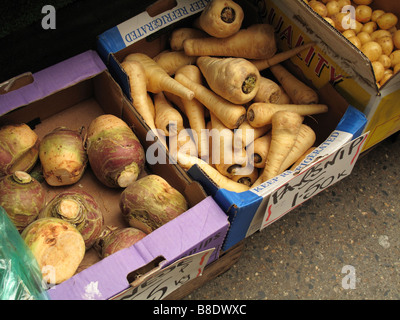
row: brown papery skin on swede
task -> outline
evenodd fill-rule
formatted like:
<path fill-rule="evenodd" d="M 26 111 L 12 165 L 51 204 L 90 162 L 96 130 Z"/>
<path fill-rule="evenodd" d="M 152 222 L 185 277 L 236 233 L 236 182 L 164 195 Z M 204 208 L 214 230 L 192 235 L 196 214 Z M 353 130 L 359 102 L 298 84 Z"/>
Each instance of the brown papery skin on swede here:
<path fill-rule="evenodd" d="M 95 175 L 104 185 L 114 188 L 124 188 L 137 179 L 144 167 L 145 161 L 145 153 L 142 145 L 130 127 L 122 120 L 115 116 L 107 114 L 98 117 L 92 121 L 88 129 L 87 148 L 87 152 L 91 168 Z"/>
<path fill-rule="evenodd" d="M 148 234 L 177 217 L 188 209 L 188 204 L 184 196 L 161 177 L 153 174 L 144 177 L 136 181 L 127 187 L 121 194 L 119 205 L 122 213 L 131 227 L 137 228 Z"/>

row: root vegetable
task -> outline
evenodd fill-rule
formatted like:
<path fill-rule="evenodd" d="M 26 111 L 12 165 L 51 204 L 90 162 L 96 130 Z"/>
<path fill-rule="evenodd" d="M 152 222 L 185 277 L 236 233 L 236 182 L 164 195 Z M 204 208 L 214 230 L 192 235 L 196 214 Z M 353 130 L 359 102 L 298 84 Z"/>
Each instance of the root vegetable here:
<path fill-rule="evenodd" d="M 175 135 L 179 133 L 184 128 L 182 115 L 175 109 L 171 103 L 167 100 L 162 92 L 161 92 L 154 95 L 154 103 L 156 111 L 155 120 L 156 128 L 162 130 L 165 136 Z"/>
<path fill-rule="evenodd" d="M 257 128 L 252 127 L 248 121 L 246 119 L 239 127 L 234 133 L 234 144 L 235 148 L 245 148 L 249 146 L 250 144 L 254 142 L 254 140 L 262 136 L 266 133 L 271 129 L 271 124 Z"/>
<path fill-rule="evenodd" d="M 390 37 L 393 35 L 387 30 L 380 29 L 375 31 L 370 34 L 370 40 L 375 41 L 383 37 Z"/>
<path fill-rule="evenodd" d="M 258 92 L 260 84 L 260 75 L 258 70 L 252 63 L 245 59 L 239 58 L 220 58 L 216 57 L 202 56 L 197 59 L 197 64 L 201 71 L 209 86 L 213 91 L 227 100 L 235 104 L 244 104 L 252 100 Z"/>
<path fill-rule="evenodd" d="M 394 49 L 394 45 L 393 40 L 391 34 L 390 36 L 386 36 L 376 39 L 376 42 L 381 46 L 382 50 L 382 54 L 388 56 L 392 53 Z"/>
<path fill-rule="evenodd" d="M 151 174 L 139 179 L 127 187 L 121 194 L 119 205 L 123 215 L 131 227 L 141 230 L 147 234 L 157 229 L 166 223 L 177 217 L 188 209 L 188 204 L 184 196 L 177 190 L 171 186 L 168 182 L 158 175 Z"/>
<path fill-rule="evenodd" d="M 317 92 L 298 79 L 281 65 L 278 64 L 271 67 L 270 69 L 277 80 L 291 99 L 294 104 L 315 104 L 319 102 L 319 98 Z"/>
<path fill-rule="evenodd" d="M 252 157 L 252 163 L 255 168 L 264 168 L 270 147 L 271 141 L 271 131 L 268 132 L 268 133 L 254 140 L 253 144 L 248 147 L 250 148 L 248 148 L 252 154 L 251 159 Z"/>
<path fill-rule="evenodd" d="M 184 49 L 183 47 L 183 43 L 186 39 L 199 38 L 204 38 L 209 36 L 207 33 L 201 30 L 194 28 L 178 28 L 174 30 L 173 30 L 171 34 L 169 42 L 170 44 L 171 49 L 175 51 L 180 51 Z"/>
<path fill-rule="evenodd" d="M 303 51 L 311 47 L 316 44 L 313 42 L 312 42 L 281 52 L 277 53 L 271 57 L 267 59 L 264 59 L 250 60 L 257 68 L 260 71 L 262 71 L 269 68 L 274 65 L 278 64 L 295 56 L 299 54 Z"/>
<path fill-rule="evenodd" d="M 183 105 L 184 111 L 189 121 L 190 127 L 195 132 L 197 136 L 196 143 L 197 148 L 199 157 L 203 159 L 208 159 L 209 155 L 208 141 L 208 137 L 205 131 L 206 124 L 205 123 L 205 108 L 203 104 L 195 98 L 191 100 L 184 99 L 180 99 Z M 183 74 L 190 80 L 196 83 L 203 85 L 203 78 L 200 70 L 197 66 L 193 65 L 189 65 L 183 67 L 178 70 L 179 73 Z"/>
<path fill-rule="evenodd" d="M 303 116 L 318 114 L 328 112 L 328 106 L 323 104 L 298 105 L 294 104 L 274 104 L 266 103 L 256 102 L 249 106 L 247 113 L 247 119 L 251 125 L 256 128 L 264 126 L 271 123 L 273 115 L 277 112 L 285 110 L 295 112 Z"/>
<path fill-rule="evenodd" d="M 385 13 L 380 16 L 376 21 L 376 22 L 380 28 L 386 30 L 390 29 L 396 25 L 398 21 L 398 17 L 394 14 L 389 12 L 390 13 Z"/>
<path fill-rule="evenodd" d="M 85 246 L 87 250 L 92 247 L 95 241 L 99 236 L 103 228 L 104 222 L 104 216 L 99 206 L 94 198 L 89 194 L 87 192 L 74 190 L 68 190 L 70 191 L 65 191 L 58 194 L 48 202 L 39 215 L 39 219 L 41 218 L 52 217 L 61 219 L 70 223 L 77 228 L 77 229 L 81 234 L 85 242 Z"/>
<path fill-rule="evenodd" d="M 43 278 L 49 283 L 54 284 L 58 284 L 72 277 L 75 273 L 78 267 L 82 261 L 85 254 L 85 244 L 82 235 L 74 226 L 67 222 L 57 218 L 44 218 L 33 221 L 29 226 L 25 228 L 21 235 L 25 242 L 32 252 L 36 259 L 42 272 Z"/>
<path fill-rule="evenodd" d="M 356 20 L 362 23 L 366 23 L 370 21 L 372 17 L 372 12 L 373 12 L 371 7 L 366 5 L 358 5 L 356 8 L 355 15 L 356 13 Z"/>
<path fill-rule="evenodd" d="M 230 191 L 240 193 L 249 190 L 249 188 L 246 184 L 236 182 L 229 178 L 221 174 L 220 172 L 205 161 L 197 157 L 190 156 L 182 153 L 178 153 L 177 159 L 180 166 L 186 170 L 189 170 L 192 166 L 197 165 L 214 184 L 218 187 Z"/>
<path fill-rule="evenodd" d="M 379 61 L 375 61 L 371 63 L 375 77 L 376 82 L 378 83 L 382 80 L 384 76 L 385 68 L 381 62 Z"/>
<path fill-rule="evenodd" d="M 282 87 L 283 86 L 280 86 L 281 90 L 281 95 L 279 101 L 276 102 L 276 104 L 293 104 L 290 98 L 287 93 L 286 93 Z"/>
<path fill-rule="evenodd" d="M 49 185 L 54 186 L 60 186 L 71 185 L 79 181 L 85 171 L 87 163 L 87 156 L 85 148 L 85 138 L 83 134 L 83 128 L 79 131 L 70 129 L 65 127 L 59 127 L 44 136 L 39 145 L 39 156 L 42 167 L 44 178 Z"/>
<path fill-rule="evenodd" d="M 240 5 L 231 0 L 211 0 L 206 6 L 198 18 L 194 21 L 194 26 L 204 31 L 211 36 L 218 38 L 226 38 L 236 33 L 240 30 L 244 17 L 244 12 Z"/>
<path fill-rule="evenodd" d="M 192 132 L 188 129 L 185 128 L 179 132 L 180 133 L 173 136 L 170 136 L 169 141 L 169 153 L 172 158 L 176 159 L 176 156 L 177 152 L 181 152 L 189 154 L 195 156 L 199 155 L 198 154 L 196 142 L 194 141 L 194 137 L 192 137 Z"/>
<path fill-rule="evenodd" d="M 0 182 L 0 206 L 4 208 L 13 223 L 20 232 L 38 217 L 39 214 L 45 205 L 45 197 L 46 193 L 41 184 L 27 173 L 22 171 L 15 171 L 14 173 L 3 178 Z"/>
<path fill-rule="evenodd" d="M 231 179 L 236 182 L 244 185 L 250 187 L 257 179 L 259 175 L 259 170 L 250 164 L 248 164 L 248 166 L 243 169 L 244 173 L 240 174 L 234 175 Z"/>
<path fill-rule="evenodd" d="M 205 38 L 189 39 L 185 40 L 183 44 L 185 53 L 190 56 L 208 56 L 231 57 L 235 57 L 249 59 L 266 59 L 270 58 L 275 54 L 277 50 L 274 32 L 274 28 L 268 24 L 254 24 L 246 29 L 242 29 L 230 37 L 224 38 L 207 37 Z"/>
<path fill-rule="evenodd" d="M 398 30 L 394 32 L 392 36 L 395 49 L 395 50 L 400 49 L 400 30 Z"/>
<path fill-rule="evenodd" d="M 39 139 L 36 133 L 27 125 L 23 123 L 24 124 L 6 125 L 0 128 L 0 178 L 10 174 L 16 171 L 22 171 L 29 172 L 34 166 L 38 158 L 39 148 Z"/>
<path fill-rule="evenodd" d="M 396 75 L 396 67 L 400 62 L 400 50 L 394 50 L 389 57 L 391 61 L 391 65 L 393 69 L 394 67 L 394 72 Z"/>
<path fill-rule="evenodd" d="M 106 114 L 98 117 L 92 121 L 88 129 L 87 150 L 90 165 L 92 170 L 96 176 L 104 185 L 114 188 L 124 188 L 137 179 L 144 167 L 145 161 L 145 153 L 142 145 L 132 130 L 122 119 L 110 114 Z"/>
<path fill-rule="evenodd" d="M 195 94 L 195 98 L 203 104 L 209 111 L 213 113 L 230 129 L 234 129 L 240 126 L 241 123 L 245 120 L 246 116 L 246 110 L 243 106 L 234 104 L 224 99 L 206 87 L 191 80 L 181 73 L 177 73 L 175 76 L 175 79 L 184 85 L 192 90 Z"/>
<path fill-rule="evenodd" d="M 275 113 L 272 120 L 271 142 L 264 169 L 260 176 L 252 187 L 256 186 L 278 175 L 280 168 L 286 157 L 287 157 L 295 143 L 303 121 L 303 117 L 294 112 L 286 111 L 280 111 Z"/>
<path fill-rule="evenodd" d="M 253 100 L 255 102 L 275 103 L 279 103 L 282 93 L 281 87 L 274 81 L 270 79 L 264 77 L 260 77 L 259 84 L 259 88 Z"/>
<path fill-rule="evenodd" d="M 186 55 L 183 50 L 181 51 L 173 51 L 167 50 L 163 51 L 153 58 L 155 62 L 161 66 L 170 76 L 174 75 L 179 68 L 186 65 L 191 65 L 195 64 L 197 57 L 189 56 Z"/>
<path fill-rule="evenodd" d="M 184 114 L 185 114 L 185 108 L 182 100 L 183 99 L 178 96 L 169 92 L 165 91 L 163 93 L 164 95 L 167 99 L 170 102 L 175 106 Z M 190 100 L 191 101 L 194 99 Z"/>
<path fill-rule="evenodd" d="M 362 45 L 361 49 L 360 49 L 368 59 L 372 62 L 377 61 L 379 58 L 383 53 L 382 47 L 375 41 L 371 41 Z"/>
<path fill-rule="evenodd" d="M 132 104 L 142 117 L 146 124 L 152 129 L 156 132 L 155 119 L 155 108 L 153 102 L 148 94 L 147 89 L 147 81 L 146 74 L 144 68 L 140 62 L 136 61 L 125 61 L 121 63 L 122 67 L 127 74 L 129 78 L 130 90 L 132 100 Z"/>
<path fill-rule="evenodd" d="M 350 19 L 348 22 L 349 22 L 351 26 L 351 23 L 355 23 L 360 24 L 361 28 L 360 27 L 360 32 L 366 32 L 370 34 L 374 33 L 378 28 L 378 26 L 376 22 L 372 21 L 368 22 L 364 24 L 359 23 L 361 22 L 355 21 Z M 357 31 L 356 29 L 356 33 L 358 33 Z M 357 30 L 357 27 L 356 28 Z"/>
<path fill-rule="evenodd" d="M 124 61 L 137 61 L 142 64 L 146 74 L 147 82 L 147 91 L 154 93 L 158 93 L 163 91 L 167 91 L 175 94 L 182 98 L 185 98 L 191 100 L 194 96 L 193 92 L 178 82 L 168 75 L 166 71 L 151 58 L 148 55 L 140 53 L 133 53 L 125 57 Z"/>
<path fill-rule="evenodd" d="M 295 163 L 291 166 L 290 170 L 294 170 L 305 160 L 307 156 L 313 152 L 316 148 L 317 147 L 311 147 L 303 153 Z"/>
<path fill-rule="evenodd" d="M 106 226 L 99 237 L 94 245 L 95 250 L 96 250 L 100 258 L 103 259 L 121 250 L 129 247 L 133 245 L 145 237 L 146 233 L 138 229 L 130 227 L 122 228 L 118 228 L 114 226 Z"/>
<path fill-rule="evenodd" d="M 302 124 L 299 131 L 296 141 L 294 145 L 287 156 L 282 164 L 280 169 L 278 173 L 279 174 L 283 172 L 291 166 L 308 150 L 313 146 L 316 140 L 316 135 L 314 131 L 308 126 L 304 124 Z"/>
<path fill-rule="evenodd" d="M 211 112 L 211 123 L 212 129 L 210 133 L 212 138 L 212 156 L 213 154 L 212 162 L 217 170 L 222 174 L 230 178 L 241 173 L 237 173 L 247 165 L 247 155 L 244 148 L 234 148 L 233 142 L 234 136 L 233 131 L 228 128 Z"/>

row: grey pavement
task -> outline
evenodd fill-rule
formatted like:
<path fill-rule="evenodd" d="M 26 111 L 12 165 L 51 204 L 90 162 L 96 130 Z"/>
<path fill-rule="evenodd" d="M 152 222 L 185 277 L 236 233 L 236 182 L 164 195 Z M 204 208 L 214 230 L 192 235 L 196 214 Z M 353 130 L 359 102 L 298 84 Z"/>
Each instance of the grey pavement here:
<path fill-rule="evenodd" d="M 361 155 L 351 175 L 312 198 L 268 227 L 245 240 L 245 248 L 239 261 L 226 272 L 188 295 L 185 300 L 364 300 L 400 300 L 400 137 L 387 139 L 371 150 Z"/>

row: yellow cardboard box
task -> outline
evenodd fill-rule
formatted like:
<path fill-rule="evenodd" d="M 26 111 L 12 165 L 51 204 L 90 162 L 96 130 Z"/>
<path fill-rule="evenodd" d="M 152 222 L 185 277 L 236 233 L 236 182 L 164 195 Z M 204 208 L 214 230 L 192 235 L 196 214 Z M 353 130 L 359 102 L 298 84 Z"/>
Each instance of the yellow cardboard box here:
<path fill-rule="evenodd" d="M 400 130 L 400 106 L 398 102 L 400 98 L 400 74 L 395 76 L 379 89 L 376 83 L 371 63 L 367 57 L 349 41 L 301 0 L 288 1 L 268 0 L 252 0 L 258 7 L 263 20 L 271 24 L 275 27 L 278 45 L 281 50 L 286 50 L 307 42 L 315 41 L 316 45 L 291 60 L 312 83 L 318 89 L 330 82 L 347 101 L 365 114 L 368 121 L 365 131 L 370 133 L 363 150 L 364 151 Z M 400 5 L 399 1 L 384 0 L 376 2 L 375 7 L 395 14 L 400 17 Z"/>

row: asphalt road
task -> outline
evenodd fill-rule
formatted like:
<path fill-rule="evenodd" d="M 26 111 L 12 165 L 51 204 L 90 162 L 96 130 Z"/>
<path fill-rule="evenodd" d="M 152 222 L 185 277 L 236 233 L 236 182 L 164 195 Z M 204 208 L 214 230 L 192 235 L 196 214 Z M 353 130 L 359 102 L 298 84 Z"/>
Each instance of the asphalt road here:
<path fill-rule="evenodd" d="M 185 300 L 377 300 L 396 300 L 400 299 L 400 156 L 400 138 L 385 140 L 360 158 L 351 175 L 312 198 L 270 226 L 245 240 L 245 249 L 239 261 L 226 272 L 190 294 Z"/>

